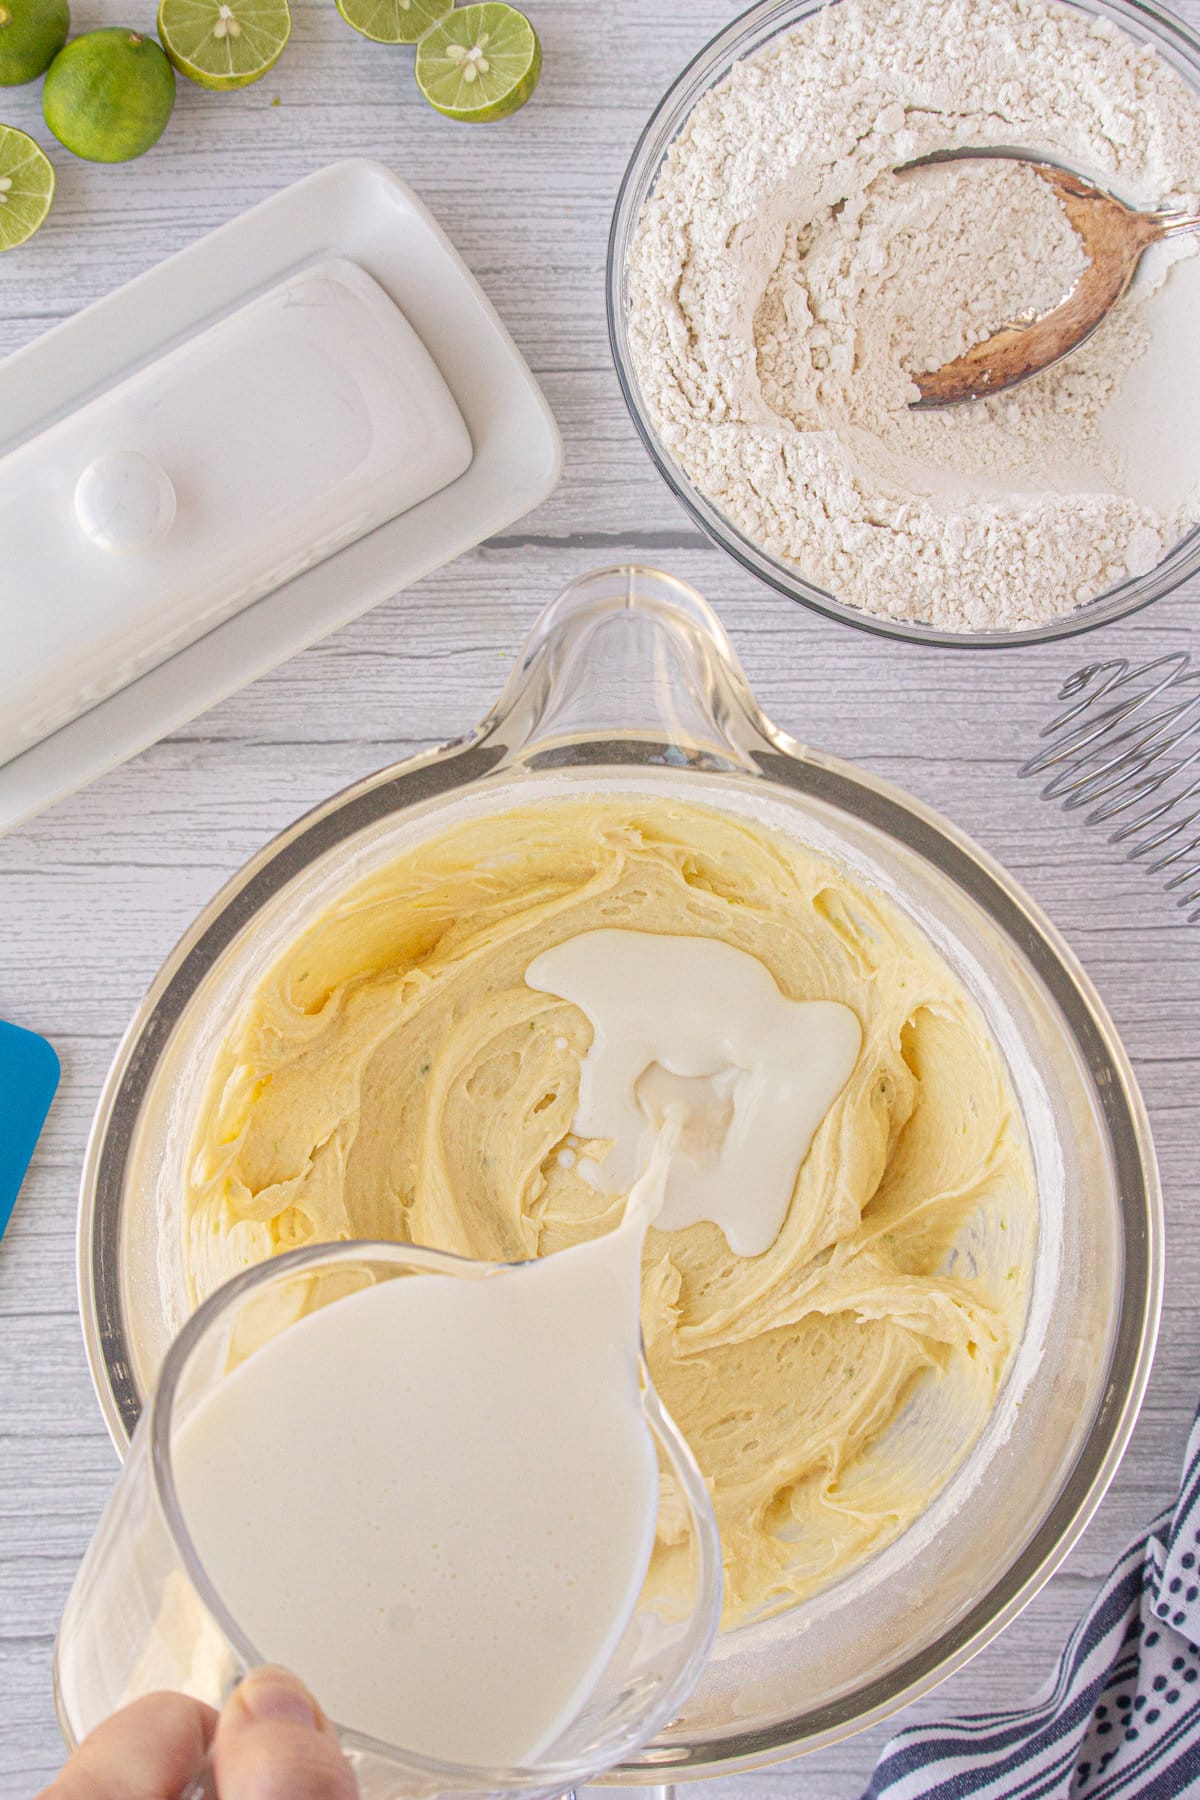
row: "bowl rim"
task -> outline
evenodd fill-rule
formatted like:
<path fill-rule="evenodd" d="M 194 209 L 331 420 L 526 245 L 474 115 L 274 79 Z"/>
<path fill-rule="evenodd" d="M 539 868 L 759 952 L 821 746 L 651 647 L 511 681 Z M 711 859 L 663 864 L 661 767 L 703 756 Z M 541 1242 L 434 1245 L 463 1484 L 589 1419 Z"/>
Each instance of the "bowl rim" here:
<path fill-rule="evenodd" d="M 1134 1073 L 1108 1013 L 1072 950 L 1010 875 L 964 833 L 913 797 L 856 766 L 788 744 L 757 756 L 758 773 L 768 783 L 853 816 L 939 869 L 997 926 L 1049 994 L 1086 1065 L 1112 1153 L 1125 1268 L 1104 1386 L 1088 1431 L 1047 1515 L 1013 1562 L 958 1621 L 887 1674 L 837 1701 L 778 1722 L 688 1745 L 657 1740 L 603 1778 L 610 1783 L 636 1785 L 754 1768 L 838 1741 L 885 1718 L 935 1686 L 985 1646 L 1019 1613 L 1064 1559 L 1095 1512 L 1121 1461 L 1144 1397 L 1157 1337 L 1163 1280 L 1163 1205 L 1150 1125 Z M 143 1102 L 172 1033 L 209 969 L 261 910 L 312 863 L 373 824 L 511 768 L 509 753 L 479 732 L 465 741 L 383 769 L 328 799 L 275 837 L 233 875 L 198 915 L 161 967 L 119 1046 L 98 1103 L 81 1174 L 76 1268 L 85 1348 L 101 1412 L 122 1456 L 143 1403 L 135 1382 L 123 1309 L 120 1232 L 125 1176 Z M 643 762 L 660 768 L 667 746 L 650 737 L 572 741 L 570 765 L 628 772 Z"/>
<path fill-rule="evenodd" d="M 654 185 L 667 152 L 701 96 L 723 78 L 734 61 L 760 47 L 763 41 L 839 0 L 758 0 L 709 39 L 689 60 L 658 101 L 639 134 L 617 190 L 608 237 L 605 276 L 606 318 L 610 351 L 621 395 L 637 434 L 663 481 L 703 536 L 778 594 L 825 617 L 869 634 L 932 649 L 983 650 L 1016 649 L 1078 636 L 1139 612 L 1200 571 L 1200 522 L 1194 525 L 1146 575 L 1129 577 L 1068 613 L 1036 625 L 1013 630 L 947 631 L 912 620 L 890 619 L 844 602 L 764 551 L 693 484 L 662 443 L 650 419 L 628 344 L 627 256 L 637 218 Z M 1076 11 L 1150 29 L 1156 52 L 1166 43 L 1175 54 L 1167 59 L 1179 74 L 1186 65 L 1200 106 L 1200 34 L 1157 0 L 1054 0 Z"/>

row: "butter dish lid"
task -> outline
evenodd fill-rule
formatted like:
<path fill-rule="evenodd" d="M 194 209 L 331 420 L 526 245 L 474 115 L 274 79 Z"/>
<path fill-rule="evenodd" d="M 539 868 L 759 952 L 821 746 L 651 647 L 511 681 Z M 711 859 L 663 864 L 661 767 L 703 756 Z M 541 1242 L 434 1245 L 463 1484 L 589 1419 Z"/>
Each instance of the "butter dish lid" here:
<path fill-rule="evenodd" d="M 288 579 L 445 487 L 469 467 L 473 450 L 463 417 L 440 371 L 396 304 L 372 278 L 346 258 L 328 258 L 298 272 L 179 344 L 0 459 L 0 540 L 6 545 L 0 597 L 0 764 L 50 733 Z"/>

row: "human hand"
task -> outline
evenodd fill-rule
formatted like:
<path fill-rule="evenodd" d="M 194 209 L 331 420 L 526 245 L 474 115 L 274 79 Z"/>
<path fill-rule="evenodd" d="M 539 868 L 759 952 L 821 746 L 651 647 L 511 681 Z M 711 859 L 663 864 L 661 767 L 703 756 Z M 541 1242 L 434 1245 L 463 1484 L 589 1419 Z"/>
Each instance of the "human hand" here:
<path fill-rule="evenodd" d="M 209 1762 L 218 1800 L 358 1800 L 357 1783 L 328 1720 L 297 1678 L 281 1668 L 266 1667 L 250 1672 L 219 1715 L 207 1705 L 175 1693 L 151 1694 L 121 1710 L 89 1735 L 37 1800 L 178 1800 Z"/>

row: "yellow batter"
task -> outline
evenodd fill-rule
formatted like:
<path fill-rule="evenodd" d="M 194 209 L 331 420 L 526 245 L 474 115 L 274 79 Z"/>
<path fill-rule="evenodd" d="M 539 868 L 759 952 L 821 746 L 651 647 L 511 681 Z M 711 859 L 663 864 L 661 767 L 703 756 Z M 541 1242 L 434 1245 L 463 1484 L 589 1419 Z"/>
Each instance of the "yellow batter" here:
<path fill-rule="evenodd" d="M 248 1001 L 222 1053 L 197 1126 L 186 1215 L 186 1265 L 197 1301 L 238 1268 L 304 1242 L 367 1236 L 422 1243 L 476 1257 L 511 1260 L 544 1254 L 611 1228 L 624 1202 L 594 1192 L 562 1149 L 603 1154 L 570 1138 L 580 1067 L 592 1030 L 581 1011 L 523 982 L 533 956 L 567 937 L 604 926 L 717 937 L 761 959 L 789 999 L 836 999 L 855 1010 L 864 1034 L 858 1065 L 812 1141 L 779 1239 L 762 1257 L 739 1259 L 713 1224 L 648 1236 L 643 1323 L 652 1377 L 708 1476 L 725 1546 L 728 1622 L 790 1602 L 841 1574 L 913 1521 L 965 1454 L 990 1410 L 1021 1320 L 1035 1229 L 1034 1182 L 1013 1092 L 982 1017 L 953 974 L 895 906 L 788 840 L 692 805 L 625 797 L 554 803 L 460 825 L 354 888 L 280 959 Z"/>

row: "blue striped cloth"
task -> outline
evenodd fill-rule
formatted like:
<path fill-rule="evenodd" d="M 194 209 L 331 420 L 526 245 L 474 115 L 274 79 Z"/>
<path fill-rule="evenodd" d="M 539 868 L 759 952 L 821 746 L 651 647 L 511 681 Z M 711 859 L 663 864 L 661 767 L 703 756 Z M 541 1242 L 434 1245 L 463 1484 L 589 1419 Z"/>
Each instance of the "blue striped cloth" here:
<path fill-rule="evenodd" d="M 1050 1696 L 1033 1707 L 911 1727 L 900 1732 L 885 1749 L 864 1800 L 1168 1800 L 1181 1795 L 1200 1796 L 1200 1415 L 1192 1429 L 1179 1499 L 1119 1561 L 1060 1658 L 1057 1680 Z"/>

